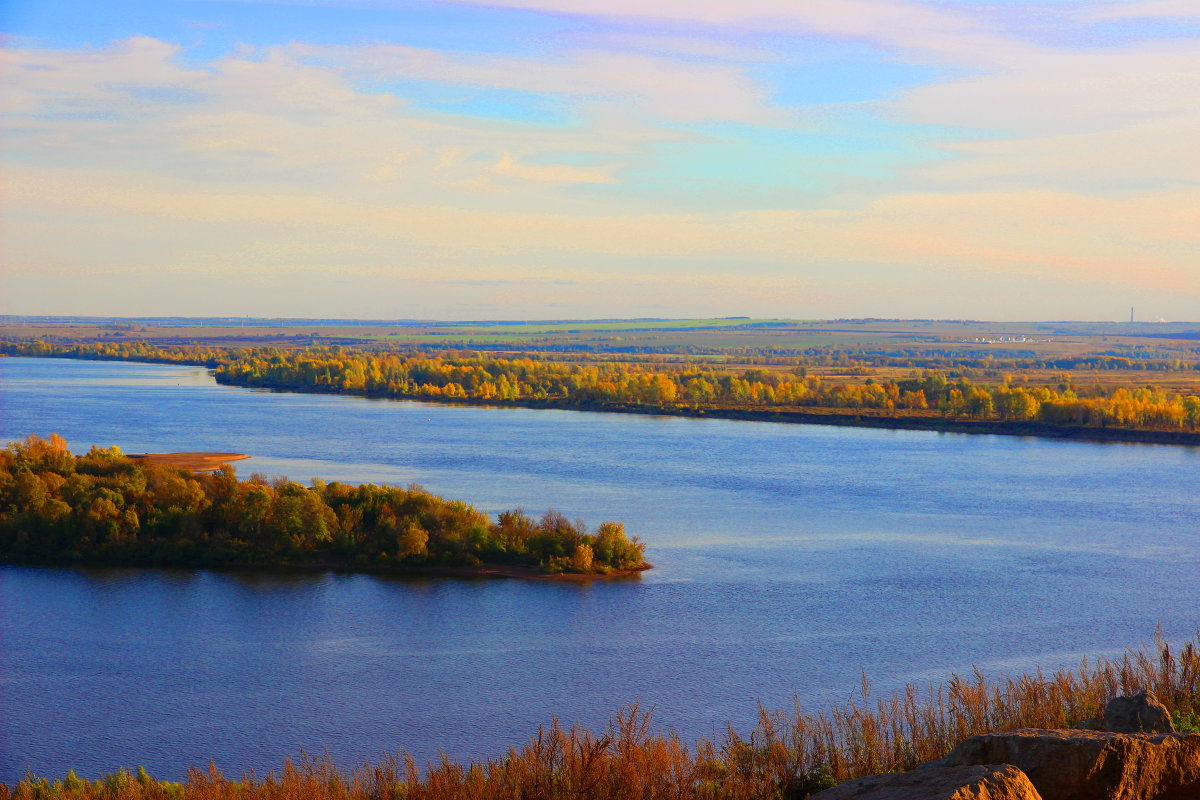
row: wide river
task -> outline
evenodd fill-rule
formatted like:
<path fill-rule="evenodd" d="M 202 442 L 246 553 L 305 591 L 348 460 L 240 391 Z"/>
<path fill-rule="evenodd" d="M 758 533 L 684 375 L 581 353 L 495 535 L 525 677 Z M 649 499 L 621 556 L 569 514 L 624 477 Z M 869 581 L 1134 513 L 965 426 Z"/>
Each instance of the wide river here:
<path fill-rule="evenodd" d="M 1149 639 L 1158 624 L 1169 639 L 1188 639 L 1200 626 L 1200 449 L 1175 446 L 1083 443 L 1019 438 L 559 411 L 469 407 L 256 391 L 218 386 L 203 368 L 0 357 L 0 433 L 5 441 L 58 431 L 76 451 L 115 443 L 128 452 L 205 450 L 250 452 L 238 472 L 422 485 L 438 495 L 464 499 L 486 510 L 558 508 L 591 524 L 616 518 L 645 540 L 655 569 L 636 581 L 575 585 L 507 580 L 407 580 L 367 575 L 0 567 L 0 781 L 14 781 L 25 772 L 90 774 L 138 764 L 167 779 L 213 760 L 229 774 L 270 770 L 303 749 L 348 765 L 405 747 L 419 758 L 499 755 L 555 716 L 597 727 L 634 700 L 653 708 L 656 726 L 694 737 L 750 728 L 758 703 L 781 708 L 796 696 L 810 709 L 853 696 L 864 670 L 881 692 L 909 682 L 932 683 L 977 665 L 990 674 L 1076 665 L 1081 655 L 1116 655 Z"/>

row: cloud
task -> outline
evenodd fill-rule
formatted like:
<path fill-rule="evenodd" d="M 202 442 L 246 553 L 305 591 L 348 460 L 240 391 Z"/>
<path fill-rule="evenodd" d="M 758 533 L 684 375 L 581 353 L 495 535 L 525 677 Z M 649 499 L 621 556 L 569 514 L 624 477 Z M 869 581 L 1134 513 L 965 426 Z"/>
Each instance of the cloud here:
<path fill-rule="evenodd" d="M 1200 138 L 1200 58 L 1191 46 L 1166 40 L 1090 50 L 1030 45 L 949 6 L 877 1 L 703 3 L 498 0 L 490 5 L 620 20 L 616 26 L 571 24 L 534 54 L 458 52 L 396 44 L 247 46 L 205 61 L 169 42 L 142 36 L 82 50 L 11 47 L 0 55 L 7 76 L 6 271 L 32 287 L 42 274 L 127 284 L 204 274 L 230 288 L 248 268 L 277 288 L 292 277 L 312 285 L 458 286 L 482 303 L 553 301 L 556 286 L 578 309 L 601 300 L 738 312 L 735 300 L 766 310 L 820 298 L 883 306 L 901 296 L 916 304 L 957 291 L 983 305 L 1021 296 L 1015 285 L 1037 285 L 1062 302 L 1089 293 L 1171 292 L 1193 305 L 1200 296 L 1196 139 Z M 798 46 L 812 34 L 884 44 L 888 58 L 962 67 L 874 102 L 798 105 L 782 101 L 750 43 L 770 33 Z M 555 109 L 554 122 L 491 115 L 445 98 L 503 97 L 514 92 Z M 888 173 L 863 177 L 841 136 L 872 144 Z M 818 68 L 776 44 L 770 74 Z M 753 196 L 738 183 L 753 167 L 767 190 Z M 518 299 L 521 281 L 531 282 L 530 298 Z"/>
<path fill-rule="evenodd" d="M 272 176 L 293 185 L 305 182 L 347 187 L 373 186 L 414 196 L 477 184 L 503 191 L 510 182 L 557 185 L 614 183 L 614 167 L 643 146 L 679 135 L 657 131 L 617 110 L 598 112 L 591 123 L 559 129 L 425 111 L 392 93 L 360 90 L 343 68 L 305 62 L 299 48 L 272 48 L 231 54 L 197 67 L 180 66 L 178 46 L 140 36 L 99 49 L 61 50 L 14 49 L 3 53 L 9 81 L 9 152 L 27 160 L 100 165 L 232 183 Z M 582 167 L 560 159 L 580 154 L 609 161 Z M 479 66 L 457 72 L 465 77 Z M 565 88 L 570 79 L 556 78 Z"/>
<path fill-rule="evenodd" d="M 1192 99 L 1200 96 L 1200 50 L 1175 43 L 1152 43 L 1100 51 L 1061 51 L 1014 63 L 1002 72 L 964 77 L 910 89 L 886 105 L 892 114 L 912 125 L 945 127 L 948 131 L 939 146 L 954 157 L 912 168 L 908 176 L 932 186 L 959 188 L 972 185 L 1053 188 L 1077 191 L 1112 192 L 1192 184 L 1200 178 L 1200 164 L 1195 143 L 1200 135 L 1200 107 Z"/>
<path fill-rule="evenodd" d="M 561 164 L 545 165 L 522 163 L 515 161 L 511 154 L 506 153 L 493 169 L 497 175 L 551 183 L 584 183 L 611 184 L 616 182 L 608 170 L 584 168 Z"/>
<path fill-rule="evenodd" d="M 910 89 L 900 98 L 896 109 L 911 121 L 921 124 L 967 127 L 1021 133 L 1082 132 L 1128 125 L 1168 116 L 1197 114 L 1196 96 L 1200 96 L 1200 51 L 1189 44 L 1148 46 L 1097 51 L 1057 51 L 1022 60 L 990 74 L 969 76 Z"/>
<path fill-rule="evenodd" d="M 749 64 L 781 61 L 779 55 L 755 46 L 725 40 L 714 32 L 709 37 L 665 34 L 660 32 L 602 31 L 587 30 L 582 32 L 574 32 L 567 37 L 573 46 L 583 49 L 607 51 L 627 51 L 662 57 L 710 60 Z"/>
<path fill-rule="evenodd" d="M 813 35 L 866 41 L 907 52 L 910 56 L 977 65 L 999 65 L 1038 48 L 1004 37 L 974 14 L 943 3 L 915 2 L 908 0 L 822 0 L 813 3 L 790 0 L 566 0 L 436 0 L 447 5 L 470 6 L 539 13 L 567 18 L 585 17 L 608 22 L 637 25 L 648 29 L 675 28 L 664 35 L 690 39 L 695 50 L 714 47 L 712 43 L 742 33 L 776 36 Z M 347 5 L 324 0 L 228 0 L 234 2 L 261 2 L 270 4 Z M 399 0 L 360 0 L 352 5 L 377 9 L 402 7 Z"/>
<path fill-rule="evenodd" d="M 732 27 L 769 34 L 814 34 L 870 41 L 900 50 L 936 56 L 939 60 L 965 64 L 1000 64 L 1038 49 L 1003 37 L 973 16 L 946 10 L 947 6 L 894 0 L 822 0 L 818 2 L 796 2 L 792 0 L 618 0 L 440 0 L 447 3 L 517 9 L 565 15 L 641 21 L 645 23 L 670 23 L 696 30 Z"/>
<path fill-rule="evenodd" d="M 1137 2 L 1088 3 L 1078 12 L 1081 18 L 1090 20 L 1103 21 L 1156 18 L 1185 20 L 1190 19 L 1200 19 L 1200 7 L 1192 0 L 1141 0 Z"/>
<path fill-rule="evenodd" d="M 483 53 L 453 53 L 394 44 L 326 46 L 296 44 L 289 47 L 289 54 L 331 65 L 356 79 L 377 82 L 412 80 L 556 95 L 590 104 L 620 103 L 623 107 L 635 109 L 648 118 L 681 121 L 730 120 L 746 123 L 768 122 L 782 118 L 767 106 L 767 92 L 738 65 L 685 62 L 652 55 L 593 50 L 536 59 Z"/>
<path fill-rule="evenodd" d="M 958 157 L 922 166 L 911 171 L 924 183 L 943 187 L 982 186 L 1050 186 L 1082 192 L 1122 192 L 1150 187 L 1200 185 L 1200 163 L 1195 142 L 1200 141 L 1200 113 L 1186 116 L 1143 122 L 1113 129 L 1069 134 L 1033 135 L 951 143 L 946 144 Z"/>

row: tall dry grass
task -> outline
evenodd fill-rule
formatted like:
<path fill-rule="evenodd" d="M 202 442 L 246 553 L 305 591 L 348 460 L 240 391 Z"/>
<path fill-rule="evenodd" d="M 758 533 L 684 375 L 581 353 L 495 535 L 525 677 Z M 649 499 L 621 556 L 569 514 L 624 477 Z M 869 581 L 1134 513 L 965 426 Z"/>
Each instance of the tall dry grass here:
<path fill-rule="evenodd" d="M 951 678 L 946 685 L 921 689 L 913 687 L 874 701 L 864 676 L 860 699 L 811 715 L 798 705 L 779 711 L 760 710 L 758 724 L 747 736 L 730 729 L 721 741 L 702 740 L 690 748 L 675 735 L 654 730 L 650 713 L 635 705 L 621 712 L 600 735 L 578 726 L 564 728 L 555 722 L 501 758 L 462 763 L 445 756 L 421 767 L 404 752 L 345 772 L 327 758 L 304 757 L 263 778 L 250 774 L 231 781 L 214 767 L 190 770 L 184 783 L 159 782 L 143 772 L 120 771 L 91 781 L 73 775 L 54 781 L 29 776 L 11 788 L 0 783 L 0 800 L 610 800 L 792 800 L 851 777 L 889 771 L 902 771 L 944 755 L 956 742 L 975 734 L 1026 727 L 1061 728 L 1098 714 L 1112 696 L 1152 689 L 1178 719 L 1194 727 L 1200 716 L 1200 635 L 1175 652 L 1158 633 L 1153 642 L 1116 660 L 1084 661 L 1079 668 L 1045 675 L 1040 671 L 990 683 L 980 672 Z"/>

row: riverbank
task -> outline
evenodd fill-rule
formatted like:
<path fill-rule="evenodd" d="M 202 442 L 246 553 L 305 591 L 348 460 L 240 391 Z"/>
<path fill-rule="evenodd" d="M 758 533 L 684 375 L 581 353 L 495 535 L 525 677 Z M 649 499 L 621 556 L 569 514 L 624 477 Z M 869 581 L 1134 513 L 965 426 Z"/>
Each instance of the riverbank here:
<path fill-rule="evenodd" d="M 1200 432 L 1172 431 L 1148 429 L 1104 428 L 1088 426 L 1063 426 L 1033 421 L 1007 421 L 942 417 L 938 412 L 893 414 L 867 409 L 850 412 L 837 409 L 745 409 L 712 407 L 708 408 L 683 408 L 668 412 L 651 409 L 643 410 L 635 408 L 621 409 L 625 413 L 669 414 L 681 416 L 801 424 L 810 424 L 902 430 L 920 430 L 947 433 L 983 434 L 1106 442 L 1122 442 L 1200 446 Z M 596 408 L 591 410 L 617 410 Z"/>
<path fill-rule="evenodd" d="M 849 410 L 819 407 L 776 408 L 772 407 L 735 407 L 715 405 L 663 406 L 646 404 L 577 402 L 560 399 L 524 399 L 505 401 L 439 397 L 403 396 L 381 393 L 339 391 L 311 386 L 261 387 L 223 380 L 218 373 L 215 377 L 219 384 L 266 391 L 343 396 L 497 408 L 521 408 L 684 417 L 901 430 L 931 431 L 946 433 L 999 435 L 1087 441 L 1200 446 L 1200 432 L 1106 427 L 1060 425 L 1036 421 L 1022 421 L 953 417 L 947 417 L 934 410 L 901 409 L 897 410 L 867 409 Z"/>

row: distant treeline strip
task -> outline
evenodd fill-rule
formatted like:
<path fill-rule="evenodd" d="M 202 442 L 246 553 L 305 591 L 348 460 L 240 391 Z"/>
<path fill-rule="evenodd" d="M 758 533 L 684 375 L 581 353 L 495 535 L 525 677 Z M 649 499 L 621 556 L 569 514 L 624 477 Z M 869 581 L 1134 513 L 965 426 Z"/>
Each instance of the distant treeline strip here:
<path fill-rule="evenodd" d="M 990 421 L 1016 424 L 1034 422 L 1052 426 L 1183 432 L 1200 431 L 1200 396 L 1149 386 L 1135 388 L 1079 387 L 1065 373 L 1053 386 L 1007 381 L 1000 385 L 980 385 L 963 376 L 954 379 L 943 373 L 915 369 L 909 378 L 851 384 L 830 382 L 806 374 L 806 368 L 723 370 L 708 364 L 545 360 L 527 357 L 499 358 L 470 354 L 436 356 L 418 352 L 355 351 L 338 347 L 285 350 L 270 348 L 245 349 L 159 348 L 141 342 L 82 345 L 27 343 L 0 343 L 0 352 L 16 355 L 64 356 L 205 364 L 214 368 L 218 382 L 241 386 L 403 398 L 500 403 L 551 403 L 560 407 L 636 410 L 807 409 L 868 410 L 875 416 L 942 417 L 949 420 Z"/>
<path fill-rule="evenodd" d="M 311 489 L 285 479 L 239 481 L 230 466 L 214 473 L 197 475 L 175 467 L 129 459 L 116 448 L 93 447 L 86 455 L 72 455 L 62 438 L 52 434 L 47 441 L 33 435 L 0 451 L 0 563 L 62 563 L 161 566 L 308 566 L 351 569 L 479 568 L 491 565 L 511 566 L 547 574 L 602 574 L 646 568 L 643 543 L 627 537 L 621 522 L 603 522 L 594 532 L 552 510 L 536 521 L 518 510 L 502 512 L 496 522 L 470 505 L 433 496 L 418 486 L 398 487 L 315 482 Z"/>
<path fill-rule="evenodd" d="M 954 377 L 998 374 L 1002 371 L 1066 370 L 1180 373 L 1200 371 L 1200 346 L 1186 352 L 1139 347 L 1076 355 L 1040 355 L 1032 351 L 995 350 L 969 346 L 928 348 L 825 344 L 791 348 L 777 347 L 674 345 L 661 344 L 597 348 L 586 342 L 562 342 L 553 338 L 530 337 L 511 342 L 459 341 L 408 343 L 348 339 L 341 341 L 294 335 L 295 344 L 260 346 L 201 345 L 194 340 L 160 340 L 155 344 L 133 337 L 100 342 L 52 337 L 50 341 L 17 338 L 0 342 L 0 350 L 10 345 L 22 348 L 22 354 L 118 360 L 137 360 L 216 365 L 245 353 L 266 353 L 311 348 L 348 347 L 360 352 L 442 353 L 446 357 L 499 351 L 511 358 L 514 351 L 541 360 L 584 362 L 609 361 L 683 365 L 735 363 L 779 367 L 836 368 L 849 374 L 867 375 L 879 369 L 923 369 L 940 371 Z"/>
<path fill-rule="evenodd" d="M 1105 352 L 1074 355 L 1049 355 L 1010 346 L 959 344 L 947 345 L 935 337 L 930 347 L 849 344 L 851 343 L 795 346 L 772 345 L 768 346 L 681 344 L 658 342 L 646 344 L 622 344 L 593 340 L 564 341 L 552 335 L 502 341 L 463 339 L 414 343 L 410 346 L 429 352 L 445 351 L 512 352 L 516 349 L 526 352 L 595 359 L 647 359 L 680 361 L 731 360 L 746 364 L 770 364 L 824 366 L 844 365 L 867 369 L 900 368 L 977 371 L 1004 370 L 1094 370 L 1164 372 L 1200 371 L 1200 347 L 1168 346 L 1114 348 Z M 310 336 L 294 338 L 301 344 L 352 344 L 352 341 L 317 340 Z M 1152 338 L 1199 339 L 1198 332 Z"/>
<path fill-rule="evenodd" d="M 993 683 L 980 674 L 953 677 L 943 687 L 914 688 L 874 700 L 864 677 L 861 695 L 851 702 L 813 713 L 798 705 L 775 712 L 760 709 L 758 724 L 747 736 L 728 728 L 722 738 L 686 745 L 677 734 L 654 732 L 649 714 L 635 705 L 618 714 L 606 731 L 597 734 L 577 725 L 567 729 L 554 722 L 502 756 L 463 763 L 446 755 L 422 767 L 404 750 L 348 772 L 338 768 L 328 757 L 290 762 L 272 775 L 227 778 L 215 766 L 190 768 L 183 783 L 156 780 L 140 768 L 134 773 L 122 770 L 90 781 L 72 772 L 55 781 L 29 775 L 11 787 L 0 783 L 0 800 L 589 800 L 799 800 L 845 780 L 870 774 L 904 771 L 945 755 L 957 742 L 976 734 L 1025 728 L 1065 728 L 1099 714 L 1113 696 L 1151 689 L 1168 708 L 1178 731 L 1196 731 L 1200 715 L 1200 641 L 1188 641 L 1176 652 L 1158 637 L 1153 645 L 1116 660 L 1085 661 L 1078 670 L 1043 674 L 1040 670 Z"/>

